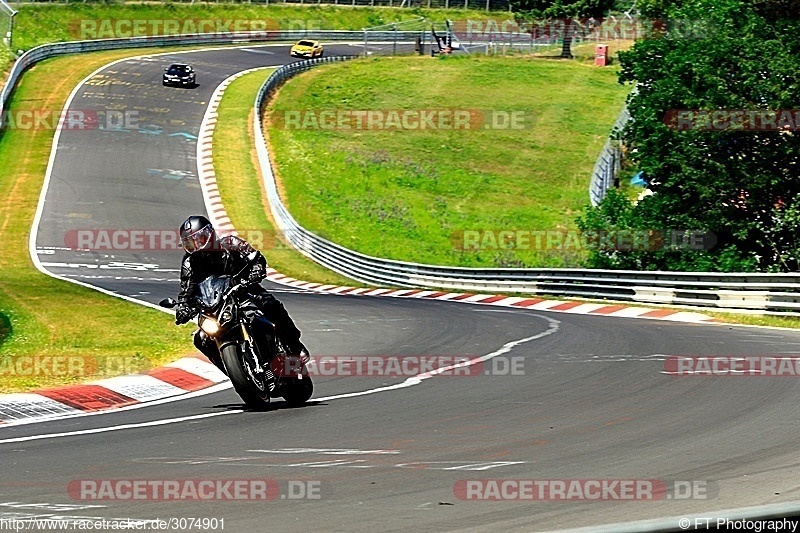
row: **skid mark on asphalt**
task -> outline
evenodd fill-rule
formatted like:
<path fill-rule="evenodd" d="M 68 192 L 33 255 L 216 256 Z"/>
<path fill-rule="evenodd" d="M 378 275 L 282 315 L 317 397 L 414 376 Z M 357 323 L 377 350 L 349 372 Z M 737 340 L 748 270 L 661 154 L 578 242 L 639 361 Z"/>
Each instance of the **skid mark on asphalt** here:
<path fill-rule="evenodd" d="M 433 461 L 395 462 L 379 456 L 402 454 L 401 450 L 365 450 L 347 449 L 331 450 L 306 448 L 275 450 L 247 450 L 247 451 L 267 454 L 267 456 L 214 457 L 180 458 L 158 457 L 135 459 L 134 462 L 150 464 L 223 465 L 242 468 L 379 468 L 456 471 L 485 471 L 500 468 L 514 467 L 528 463 L 528 461 L 445 460 Z M 268 455 L 296 454 L 309 456 L 293 462 L 282 459 L 278 463 Z M 321 458 L 322 455 L 355 455 L 367 458 Z"/>
<path fill-rule="evenodd" d="M 446 374 L 457 368 L 461 368 L 484 362 L 509 352 L 514 348 L 522 344 L 543 338 L 558 332 L 560 327 L 560 321 L 543 315 L 531 315 L 546 321 L 548 325 L 547 329 L 534 335 L 505 343 L 502 347 L 488 354 L 460 363 L 440 368 L 411 377 L 398 384 L 360 391 L 317 398 L 312 399 L 316 402 L 322 402 L 368 395 L 412 387 L 440 374 Z M 219 416 L 244 413 L 244 409 L 236 409 L 223 412 L 211 413 L 136 423 L 74 431 L 44 434 L 5 439 L 0 440 L 0 444 L 22 442 L 101 433 L 131 429 L 164 425 Z M 139 404 L 143 406 L 153 405 L 158 402 L 153 402 L 148 404 Z M 121 408 L 115 412 L 125 409 Z"/>
<path fill-rule="evenodd" d="M 374 455 L 399 454 L 401 450 L 388 450 L 384 449 L 376 450 L 366 450 L 343 448 L 281 448 L 277 449 L 259 449 L 247 450 L 248 452 L 276 454 L 297 454 L 316 453 L 326 455 Z"/>
<path fill-rule="evenodd" d="M 591 354 L 553 354 L 553 359 L 548 363 L 596 363 L 619 362 L 631 362 L 638 361 L 642 362 L 657 361 L 662 361 L 667 359 L 672 356 L 665 354 L 607 354 L 603 355 Z"/>

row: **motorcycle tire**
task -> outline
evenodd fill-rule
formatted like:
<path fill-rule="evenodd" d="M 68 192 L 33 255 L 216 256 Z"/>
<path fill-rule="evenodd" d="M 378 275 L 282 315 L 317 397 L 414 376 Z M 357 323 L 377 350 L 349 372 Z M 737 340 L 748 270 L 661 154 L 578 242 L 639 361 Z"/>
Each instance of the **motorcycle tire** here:
<path fill-rule="evenodd" d="M 284 386 L 286 387 L 283 397 L 289 406 L 296 407 L 303 405 L 309 400 L 313 393 L 313 382 L 307 374 L 301 378 L 285 378 Z"/>
<path fill-rule="evenodd" d="M 247 406 L 255 410 L 263 410 L 268 408 L 270 402 L 269 397 L 269 391 L 265 383 L 258 384 L 254 377 L 249 373 L 245 367 L 243 349 L 251 349 L 246 342 L 241 344 L 237 343 L 224 346 L 221 353 L 223 362 L 234 388 Z"/>

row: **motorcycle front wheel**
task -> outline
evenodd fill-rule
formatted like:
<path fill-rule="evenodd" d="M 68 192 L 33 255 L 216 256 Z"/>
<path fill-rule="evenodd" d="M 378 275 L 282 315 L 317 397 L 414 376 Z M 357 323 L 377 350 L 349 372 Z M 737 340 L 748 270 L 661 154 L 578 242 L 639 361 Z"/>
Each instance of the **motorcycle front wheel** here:
<path fill-rule="evenodd" d="M 236 391 L 248 407 L 257 410 L 263 410 L 269 407 L 269 390 L 263 379 L 259 379 L 245 361 L 254 359 L 245 357 L 245 350 L 252 350 L 248 342 L 229 344 L 224 346 L 221 353 L 223 361 L 229 377 Z"/>

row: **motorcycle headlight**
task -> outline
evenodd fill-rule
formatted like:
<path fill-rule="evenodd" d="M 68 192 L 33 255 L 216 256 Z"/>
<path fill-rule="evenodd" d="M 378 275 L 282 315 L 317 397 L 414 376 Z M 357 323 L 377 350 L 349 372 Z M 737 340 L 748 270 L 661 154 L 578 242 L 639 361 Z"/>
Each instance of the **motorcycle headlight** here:
<path fill-rule="evenodd" d="M 200 327 L 203 331 L 209 335 L 215 335 L 219 330 L 219 325 L 217 321 L 213 319 L 209 318 L 203 318 L 200 323 Z"/>

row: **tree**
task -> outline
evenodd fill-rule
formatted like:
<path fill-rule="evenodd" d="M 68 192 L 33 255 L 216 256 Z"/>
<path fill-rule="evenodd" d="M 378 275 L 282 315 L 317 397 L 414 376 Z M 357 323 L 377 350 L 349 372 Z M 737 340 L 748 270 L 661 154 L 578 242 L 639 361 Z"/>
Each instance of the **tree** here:
<path fill-rule="evenodd" d="M 587 18 L 592 17 L 599 18 L 604 16 L 615 4 L 617 0 L 511 0 L 511 6 L 513 11 L 535 18 L 551 18 L 564 19 L 565 30 L 562 45 L 561 58 L 572 58 L 571 45 L 573 38 L 574 28 L 573 19 Z"/>
<path fill-rule="evenodd" d="M 796 19 L 800 18 L 800 3 L 796 0 L 751 0 L 749 3 L 753 10 L 764 17 L 768 20 L 791 19 Z M 684 6 L 685 0 L 637 0 L 636 9 L 643 17 L 647 17 L 653 19 L 666 19 L 670 12 L 675 12 Z"/>
<path fill-rule="evenodd" d="M 631 208 L 630 218 L 641 228 L 666 228 L 713 232 L 718 242 L 713 250 L 667 250 L 659 254 L 616 254 L 612 262 L 615 267 L 675 270 L 727 270 L 796 271 L 799 266 L 794 226 L 800 207 L 800 115 L 781 115 L 788 129 L 769 126 L 770 111 L 800 109 L 800 20 L 785 17 L 786 12 L 774 11 L 779 1 L 709 0 L 685 0 L 667 9 L 668 21 L 693 21 L 692 30 L 669 28 L 664 35 L 640 41 L 628 52 L 620 53 L 620 82 L 635 84 L 638 90 L 628 100 L 631 119 L 621 136 L 633 163 L 651 179 L 649 187 L 654 193 Z M 592 261 L 608 266 L 609 255 L 601 253 Z M 675 117 L 684 116 L 683 131 Z M 584 224 L 598 217 L 584 217 Z M 723 121 L 708 121 L 714 115 Z"/>
<path fill-rule="evenodd" d="M 800 19 L 800 3 L 795 0 L 752 0 L 753 7 L 755 11 L 770 20 L 791 19 Z"/>
<path fill-rule="evenodd" d="M 665 19 L 670 11 L 675 11 L 683 5 L 683 0 L 637 0 L 636 8 L 640 15 L 652 19 L 661 20 Z"/>
<path fill-rule="evenodd" d="M 587 17 L 603 17 L 615 4 L 617 0 L 511 0 L 512 11 L 525 12 L 535 17 L 551 17 L 555 18 L 570 17 L 578 18 Z"/>

